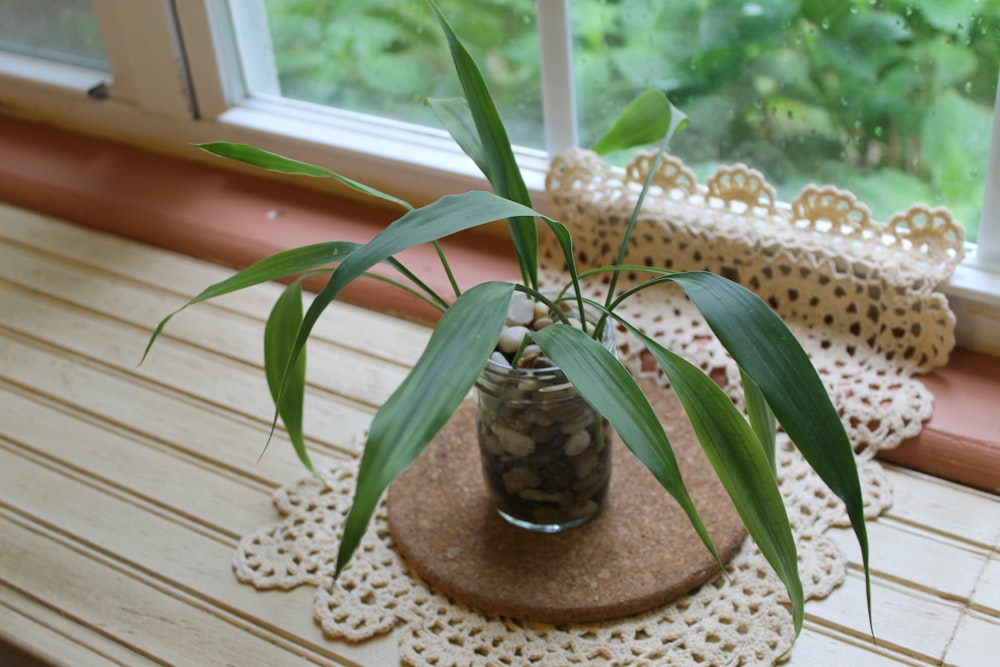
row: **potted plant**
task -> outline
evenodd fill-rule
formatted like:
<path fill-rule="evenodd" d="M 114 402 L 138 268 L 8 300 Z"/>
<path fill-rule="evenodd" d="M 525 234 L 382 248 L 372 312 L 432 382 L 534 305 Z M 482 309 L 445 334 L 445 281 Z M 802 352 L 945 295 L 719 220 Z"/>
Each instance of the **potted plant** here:
<path fill-rule="evenodd" d="M 868 549 L 860 485 L 849 439 L 815 369 L 784 323 L 754 293 L 716 274 L 624 266 L 625 249 L 649 182 L 640 192 L 616 265 L 588 271 L 610 275 L 607 301 L 591 301 L 582 294 L 569 232 L 560 223 L 534 210 L 502 123 L 478 67 L 432 0 L 427 1 L 445 33 L 465 97 L 429 101 L 448 130 L 484 173 L 496 192 L 474 191 L 443 197 L 420 209 L 331 171 L 241 144 L 211 143 L 200 147 L 216 155 L 283 173 L 334 178 L 356 190 L 404 207 L 405 213 L 367 243 L 327 242 L 280 252 L 210 287 L 161 321 L 150 338 L 146 354 L 173 314 L 187 306 L 266 281 L 293 279 L 275 304 L 265 327 L 265 372 L 276 410 L 302 463 L 315 474 L 302 435 L 306 340 L 321 313 L 346 286 L 380 262 L 394 267 L 407 282 L 391 281 L 437 307 L 442 314 L 419 361 L 373 419 L 360 463 L 357 486 L 338 553 L 338 574 L 356 549 L 383 492 L 425 448 L 479 380 L 482 395 L 512 379 L 521 383 L 521 361 L 532 356 L 544 356 L 544 364 L 531 364 L 571 388 L 600 418 L 584 417 L 589 440 L 572 447 L 601 449 L 607 423 L 680 505 L 707 548 L 723 566 L 687 492 L 666 433 L 638 384 L 616 357 L 608 340 L 614 326 L 634 334 L 662 369 L 688 415 L 696 435 L 749 533 L 787 588 L 796 635 L 802 627 L 804 602 L 793 538 L 774 472 L 775 417 L 814 469 L 844 502 L 858 540 L 868 581 Z M 681 286 L 740 367 L 749 421 L 708 375 L 652 339 L 616 313 L 616 306 L 637 292 L 667 282 Z M 453 278 L 454 295 L 437 294 L 393 257 L 407 248 L 500 219 L 507 219 L 521 273 L 520 283 L 492 281 L 461 291 Z M 659 91 L 646 91 L 631 104 L 594 149 L 603 153 L 658 141 L 658 161 L 671 135 L 687 121 Z M 545 293 L 538 279 L 538 220 L 557 238 L 566 262 L 569 284 Z M 523 299 L 540 309 L 531 318 L 552 320 L 518 329 L 503 358 L 494 355 L 513 304 Z M 300 285 L 305 276 L 328 273 L 327 283 L 303 314 Z M 615 288 L 621 271 L 639 271 L 649 279 L 619 294 Z M 484 418 L 483 451 L 490 449 L 486 439 L 497 436 L 495 407 Z M 523 453 L 508 442 L 507 459 L 525 456 L 536 445 L 522 441 Z M 452 275 L 438 244 L 442 265 Z M 559 446 L 568 448 L 569 432 Z"/>

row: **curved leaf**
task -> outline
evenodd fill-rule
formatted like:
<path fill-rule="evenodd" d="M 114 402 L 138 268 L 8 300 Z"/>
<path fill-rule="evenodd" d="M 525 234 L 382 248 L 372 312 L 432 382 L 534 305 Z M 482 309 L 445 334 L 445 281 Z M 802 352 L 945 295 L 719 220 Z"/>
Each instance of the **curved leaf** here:
<path fill-rule="evenodd" d="M 462 194 L 446 196 L 426 206 L 409 212 L 391 224 L 368 243 L 359 247 L 342 262 L 322 290 L 318 293 L 304 316 L 297 340 L 290 352 L 289 363 L 293 362 L 300 349 L 304 346 L 313 326 L 327 306 L 336 298 L 344 288 L 373 266 L 410 247 L 433 241 L 448 235 L 492 221 L 518 215 L 540 215 L 531 209 L 488 192 L 473 191 Z"/>
<path fill-rule="evenodd" d="M 591 150 L 600 155 L 670 139 L 671 135 L 687 124 L 687 116 L 673 105 L 661 90 L 648 89 L 635 98 L 625 109 L 606 134 L 593 145 Z"/>
<path fill-rule="evenodd" d="M 290 283 L 276 301 L 266 322 L 264 333 L 264 368 L 269 389 L 279 415 L 284 423 L 294 449 L 299 459 L 314 476 L 319 477 L 307 453 L 303 433 L 303 417 L 306 365 L 305 351 L 297 357 L 295 364 L 289 370 L 286 391 L 281 392 L 282 377 L 285 369 L 285 364 L 302 320 L 302 299 L 301 278 Z"/>
<path fill-rule="evenodd" d="M 628 371 L 605 347 L 582 331 L 566 324 L 558 323 L 532 333 L 532 338 L 562 371 L 586 400 L 612 424 L 621 439 L 662 485 L 678 502 L 702 541 L 723 570 L 724 565 L 687 491 L 671 445 L 662 425 L 641 389 Z"/>
<path fill-rule="evenodd" d="M 218 156 L 247 164 L 256 167 L 285 174 L 325 178 L 331 178 L 359 192 L 397 205 L 407 210 L 412 210 L 414 206 L 403 200 L 319 166 L 285 157 L 247 144 L 226 142 L 196 143 L 196 147 Z"/>
<path fill-rule="evenodd" d="M 786 510 L 765 448 L 751 427 L 721 388 L 700 369 L 654 341 L 627 323 L 623 322 L 640 340 L 663 369 L 686 412 L 703 450 L 733 501 L 735 507 L 748 531 L 785 586 L 792 604 L 792 613 L 796 636 L 801 632 L 804 615 L 804 595 L 798 571 L 797 551 Z"/>
<path fill-rule="evenodd" d="M 479 140 L 478 147 L 482 153 L 469 155 L 476 161 L 482 160 L 486 169 L 480 167 L 498 195 L 528 207 L 532 206 L 531 198 L 514 155 L 507 133 L 479 67 L 461 42 L 444 16 L 432 0 L 427 1 L 433 11 L 446 37 L 453 60 Z M 538 288 L 538 244 L 537 231 L 533 217 L 512 217 L 508 222 L 524 282 L 534 288 Z"/>
<path fill-rule="evenodd" d="M 356 549 L 384 490 L 423 450 L 458 408 L 484 367 L 495 346 L 506 317 L 514 285 L 509 283 L 488 282 L 469 289 L 456 300 L 439 321 L 426 348 L 411 372 L 378 412 L 373 420 L 361 460 L 354 499 L 345 523 L 344 534 L 339 548 L 336 572 L 340 572 Z"/>
<path fill-rule="evenodd" d="M 257 262 L 220 282 L 210 286 L 183 305 L 163 318 L 156 327 L 147 344 L 142 359 L 146 357 L 153 344 L 171 318 L 189 306 L 252 286 L 280 279 L 319 267 L 340 263 L 360 245 L 350 242 L 324 242 L 279 252 Z"/>
<path fill-rule="evenodd" d="M 811 466 L 835 494 L 843 500 L 860 548 L 865 574 L 870 618 L 871 611 L 869 552 L 862 493 L 853 451 L 848 436 L 820 378 L 807 355 L 782 320 L 753 292 L 719 275 L 699 271 L 674 274 L 668 278 L 680 285 L 702 313 L 712 330 L 734 359 L 759 388 L 781 425 Z"/>
<path fill-rule="evenodd" d="M 468 102 L 465 98 L 429 98 L 427 102 L 441 123 L 467 156 L 471 158 L 483 174 L 490 180 L 488 164 L 471 113 Z"/>
<path fill-rule="evenodd" d="M 752 428 L 769 461 L 773 474 L 777 474 L 775 450 L 776 444 L 776 421 L 773 413 L 758 385 L 747 374 L 741 366 L 740 370 L 747 413 Z"/>

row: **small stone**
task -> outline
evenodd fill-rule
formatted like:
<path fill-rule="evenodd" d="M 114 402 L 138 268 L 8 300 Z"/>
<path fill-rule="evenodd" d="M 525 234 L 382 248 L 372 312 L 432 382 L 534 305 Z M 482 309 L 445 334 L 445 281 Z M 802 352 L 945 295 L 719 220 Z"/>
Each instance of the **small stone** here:
<path fill-rule="evenodd" d="M 535 319 L 532 324 L 533 328 L 537 331 L 543 329 L 548 326 L 552 325 L 555 321 L 551 318 L 546 316 L 544 317 L 540 317 Z"/>
<path fill-rule="evenodd" d="M 575 518 L 589 517 L 597 513 L 598 509 L 598 505 L 592 500 L 587 500 L 586 502 L 568 509 L 568 513 Z"/>
<path fill-rule="evenodd" d="M 522 292 L 515 292 L 512 297 L 508 310 L 506 321 L 507 326 L 520 325 L 526 325 L 532 322 L 534 318 L 535 308 L 535 302 Z"/>
<path fill-rule="evenodd" d="M 533 304 L 533 320 L 537 322 L 538 320 L 549 317 L 549 308 L 543 303 L 539 301 L 535 301 Z"/>
<path fill-rule="evenodd" d="M 531 430 L 531 436 L 535 441 L 537 443 L 549 443 L 559 434 L 559 430 L 557 426 L 551 424 L 547 425 L 538 424 Z"/>
<path fill-rule="evenodd" d="M 486 433 L 480 440 L 484 449 L 490 454 L 495 456 L 503 454 L 505 450 L 497 437 L 490 433 Z"/>
<path fill-rule="evenodd" d="M 534 502 L 560 503 L 563 497 L 562 494 L 551 492 L 547 492 L 536 489 L 529 488 L 519 492 L 518 495 L 522 499 Z"/>
<path fill-rule="evenodd" d="M 563 432 L 568 435 L 575 433 L 592 425 L 595 419 L 594 412 L 589 409 L 583 409 L 579 415 L 570 420 L 564 422 L 561 428 Z"/>
<path fill-rule="evenodd" d="M 501 331 L 498 341 L 497 347 L 501 352 L 510 353 L 516 352 L 525 336 L 530 331 L 522 325 L 515 325 L 513 326 L 505 326 Z"/>
<path fill-rule="evenodd" d="M 500 351 L 496 351 L 491 354 L 490 360 L 495 363 L 506 368 L 510 368 L 511 366 L 510 362 L 507 359 Z"/>
<path fill-rule="evenodd" d="M 527 367 L 533 367 L 534 361 L 543 353 L 539 345 L 529 344 L 524 349 L 518 361 L 518 366 L 522 368 Z"/>
<path fill-rule="evenodd" d="M 544 355 L 540 355 L 533 360 L 532 367 L 536 369 L 547 368 L 554 368 L 555 366 L 554 362 L 550 359 Z"/>
<path fill-rule="evenodd" d="M 532 471 L 524 467 L 515 467 L 505 472 L 502 476 L 504 487 L 509 494 L 517 494 L 526 489 L 537 487 L 541 481 L 538 475 Z"/>
<path fill-rule="evenodd" d="M 527 456 L 534 452 L 535 446 L 534 440 L 528 435 L 503 426 L 494 426 L 494 433 L 499 440 L 504 450 L 508 453 L 515 456 Z"/>
<path fill-rule="evenodd" d="M 518 382 L 517 387 L 517 391 L 521 393 L 527 393 L 537 391 L 539 387 L 539 383 L 535 380 L 531 379 L 526 379 Z"/>
<path fill-rule="evenodd" d="M 578 479 L 585 479 L 591 475 L 598 463 L 597 457 L 594 451 L 591 450 L 577 459 L 574 463 L 575 474 Z"/>
<path fill-rule="evenodd" d="M 583 452 L 591 443 L 591 437 L 588 431 L 584 430 L 580 430 L 569 436 L 564 445 L 565 454 L 568 456 L 576 456 Z"/>

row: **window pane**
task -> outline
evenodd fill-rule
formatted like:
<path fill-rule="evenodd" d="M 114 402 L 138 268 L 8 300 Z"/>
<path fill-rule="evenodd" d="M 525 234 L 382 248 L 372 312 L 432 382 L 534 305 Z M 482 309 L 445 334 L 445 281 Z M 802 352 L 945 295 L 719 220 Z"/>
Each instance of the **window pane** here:
<path fill-rule="evenodd" d="M 376 0 L 333 2 L 326 0 L 264 0 L 281 91 L 284 97 L 440 128 L 440 124 L 424 103 L 426 98 L 455 96 L 461 92 L 441 30 L 425 3 Z M 537 41 L 533 0 L 445 0 L 438 4 L 482 68 L 515 144 L 543 147 Z"/>
<path fill-rule="evenodd" d="M 0 0 L 0 49 L 19 54 L 108 72 L 110 70 L 104 50 L 91 0 Z"/>
<path fill-rule="evenodd" d="M 968 230 L 967 239 L 974 240 L 979 220 L 1000 51 L 1000 3 L 995 0 L 859 0 L 838 3 L 764 0 L 752 3 L 694 0 L 609 2 L 605 0 L 574 0 L 575 69 L 583 146 L 594 140 L 625 101 L 647 85 L 661 88 L 693 121 L 674 141 L 670 149 L 704 178 L 720 163 L 744 162 L 764 172 L 784 201 L 792 199 L 806 183 L 831 184 L 851 190 L 883 221 L 915 202 L 948 206 Z"/>

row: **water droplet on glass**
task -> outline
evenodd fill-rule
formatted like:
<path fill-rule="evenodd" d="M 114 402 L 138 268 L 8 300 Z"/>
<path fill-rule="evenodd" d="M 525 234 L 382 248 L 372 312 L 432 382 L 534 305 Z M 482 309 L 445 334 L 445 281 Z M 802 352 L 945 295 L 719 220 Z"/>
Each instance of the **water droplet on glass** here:
<path fill-rule="evenodd" d="M 874 128 L 874 135 L 878 138 L 882 138 L 884 135 L 884 129 L 880 126 L 878 126 Z"/>

